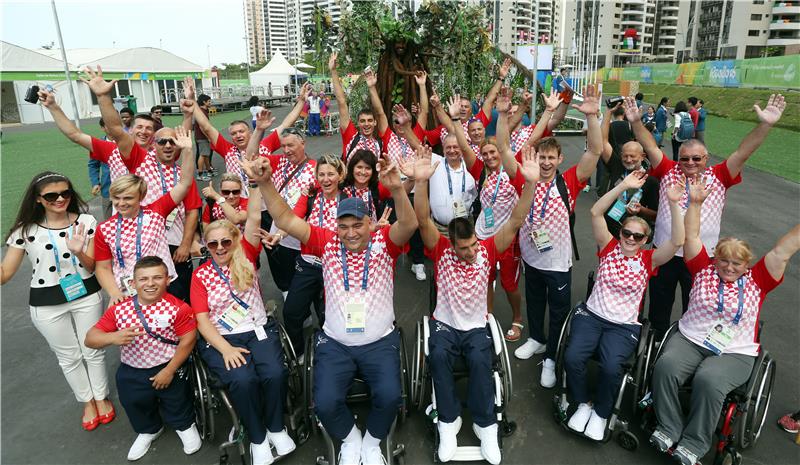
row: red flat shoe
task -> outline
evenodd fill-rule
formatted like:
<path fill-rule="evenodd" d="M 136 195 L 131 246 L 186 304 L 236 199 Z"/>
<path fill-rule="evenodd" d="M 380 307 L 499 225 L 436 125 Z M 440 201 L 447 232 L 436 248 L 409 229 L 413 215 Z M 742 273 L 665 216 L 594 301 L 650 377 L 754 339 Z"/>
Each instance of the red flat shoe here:
<path fill-rule="evenodd" d="M 100 416 L 97 416 L 88 422 L 82 421 L 82 425 L 83 429 L 87 431 L 91 431 L 97 428 L 101 421 Z"/>
<path fill-rule="evenodd" d="M 107 424 L 114 420 L 115 418 L 115 411 L 112 404 L 112 409 L 108 413 L 100 415 L 98 415 L 97 419 L 100 424 Z"/>

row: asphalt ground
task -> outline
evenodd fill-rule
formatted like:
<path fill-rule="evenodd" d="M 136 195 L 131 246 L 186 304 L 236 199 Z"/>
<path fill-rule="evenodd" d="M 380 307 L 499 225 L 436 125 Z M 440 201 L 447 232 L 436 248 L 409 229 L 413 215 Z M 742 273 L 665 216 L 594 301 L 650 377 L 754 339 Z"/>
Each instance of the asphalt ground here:
<path fill-rule="evenodd" d="M 127 451 L 135 436 L 118 401 L 113 375 L 120 361 L 117 348 L 107 349 L 107 360 L 118 419 L 91 432 L 84 432 L 79 425 L 82 408 L 74 399 L 45 340 L 32 325 L 27 304 L 29 264 L 25 261 L 14 280 L 2 288 L 2 409 L 0 462 L 10 464 L 125 464 Z M 538 386 L 541 355 L 527 361 L 512 360 L 514 391 L 508 410 L 510 419 L 517 422 L 517 431 L 504 441 L 504 464 L 666 464 L 672 461 L 647 446 L 647 435 L 632 422 L 632 430 L 642 443 L 636 452 L 625 451 L 615 443 L 596 444 L 566 431 L 553 420 L 552 391 Z M 781 464 L 800 463 L 800 448 L 794 445 L 793 437 L 776 427 L 775 421 L 783 414 L 800 408 L 800 357 L 796 348 L 800 326 L 800 256 L 789 263 L 784 283 L 767 297 L 761 316 L 764 322 L 763 347 L 774 355 L 778 367 L 771 405 L 759 443 L 743 453 L 746 464 Z M 768 251 L 777 239 L 797 223 L 800 210 L 800 185 L 745 167 L 741 184 L 730 189 L 722 225 L 722 236 L 731 235 L 750 241 L 758 258 Z M 406 256 L 398 261 L 395 285 L 395 314 L 405 333 L 410 360 L 413 356 L 415 323 L 428 311 L 428 283 L 416 282 Z M 140 464 L 217 464 L 219 439 L 226 437 L 231 422 L 224 411 L 217 416 L 217 439 L 192 456 L 184 456 L 177 436 L 170 430 L 156 441 Z M 587 275 L 596 266 L 595 249 L 589 227 L 589 209 L 596 197 L 593 191 L 578 198 L 576 233 L 582 259 L 573 265 L 572 304 L 583 299 Z M 420 464 L 432 463 L 432 444 L 423 414 L 415 410 L 395 434 L 395 441 L 405 445 L 405 463 Z M 316 435 L 280 462 L 288 464 L 313 464 L 316 457 L 327 452 L 322 436 Z M 339 134 L 329 137 L 309 138 L 306 148 L 312 158 L 329 151 L 337 153 L 342 149 Z M 564 168 L 576 163 L 583 151 L 584 140 L 581 136 L 561 137 L 565 157 Z M 265 265 L 260 276 L 265 299 L 282 300 Z M 504 326 L 510 325 L 512 311 L 501 292 L 496 299 L 496 315 Z M 459 445 L 478 445 L 466 418 L 459 439 Z M 279 118 L 286 114 L 288 106 L 273 110 Z M 212 158 L 217 169 L 224 169 L 221 157 Z M 702 462 L 714 463 L 711 453 Z M 673 311 L 673 320 L 679 317 L 680 309 Z M 239 458 L 233 454 L 231 463 L 239 463 Z M 519 342 L 508 345 L 512 353 Z M 32 127 L 7 129 L 29 131 Z M 99 204 L 91 206 L 97 213 Z"/>

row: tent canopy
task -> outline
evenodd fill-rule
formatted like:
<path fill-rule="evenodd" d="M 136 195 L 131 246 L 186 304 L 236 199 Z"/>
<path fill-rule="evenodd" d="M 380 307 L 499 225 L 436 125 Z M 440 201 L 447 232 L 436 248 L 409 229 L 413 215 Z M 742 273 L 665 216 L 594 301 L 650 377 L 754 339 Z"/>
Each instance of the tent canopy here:
<path fill-rule="evenodd" d="M 256 75 L 256 76 L 263 75 L 291 75 L 306 76 L 305 72 L 300 71 L 294 66 L 289 63 L 279 50 L 276 50 L 271 60 L 261 69 L 250 74 L 251 76 Z"/>
<path fill-rule="evenodd" d="M 16 71 L 20 72 L 29 71 L 63 71 L 64 66 L 60 56 L 54 57 L 8 43 L 0 40 L 0 47 L 2 50 L 2 61 L 3 71 Z"/>
<path fill-rule="evenodd" d="M 202 72 L 205 68 L 162 49 L 147 47 L 137 47 L 128 49 L 100 48 L 79 48 L 66 50 L 67 59 L 73 69 L 81 69 L 87 66 L 101 66 L 104 71 L 121 72 L 139 71 L 144 72 Z M 45 55 L 60 59 L 61 49 L 41 50 L 36 51 Z"/>

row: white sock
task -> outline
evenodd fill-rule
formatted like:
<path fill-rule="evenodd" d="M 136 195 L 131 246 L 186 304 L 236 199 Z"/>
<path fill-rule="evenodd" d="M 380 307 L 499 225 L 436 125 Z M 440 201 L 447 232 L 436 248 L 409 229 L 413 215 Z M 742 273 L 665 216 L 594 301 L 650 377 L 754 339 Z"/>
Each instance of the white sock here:
<path fill-rule="evenodd" d="M 373 447 L 380 447 L 381 440 L 372 436 L 368 430 L 363 438 L 362 443 L 362 449 L 367 449 Z"/>
<path fill-rule="evenodd" d="M 286 299 L 288 294 L 288 291 L 282 291 L 281 293 L 284 301 L 284 303 Z"/>
<path fill-rule="evenodd" d="M 343 442 L 355 442 L 361 439 L 361 431 L 354 425 L 352 429 L 347 436 L 347 437 L 344 438 Z"/>

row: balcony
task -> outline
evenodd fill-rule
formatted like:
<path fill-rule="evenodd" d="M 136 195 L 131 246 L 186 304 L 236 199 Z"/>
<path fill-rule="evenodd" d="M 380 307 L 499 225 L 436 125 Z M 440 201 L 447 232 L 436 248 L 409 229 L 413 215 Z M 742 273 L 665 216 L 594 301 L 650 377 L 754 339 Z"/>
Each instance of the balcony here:
<path fill-rule="evenodd" d="M 677 25 L 663 24 L 662 24 L 659 26 L 660 30 L 677 30 Z"/>
<path fill-rule="evenodd" d="M 663 12 L 672 11 L 676 12 L 679 11 L 679 6 L 670 4 L 666 4 L 661 6 L 661 9 Z"/>
<path fill-rule="evenodd" d="M 788 30 L 800 30 L 800 21 L 781 20 L 783 21 L 778 21 L 770 23 L 769 31 Z"/>
<path fill-rule="evenodd" d="M 800 14 L 800 2 L 780 2 L 774 4 L 772 11 L 772 15 L 785 14 Z"/>
<path fill-rule="evenodd" d="M 676 35 L 671 35 L 661 34 L 659 37 L 662 39 L 670 40 L 674 40 L 676 39 Z"/>
<path fill-rule="evenodd" d="M 623 26 L 639 26 L 643 24 L 643 21 L 640 19 L 633 19 L 625 18 L 627 19 L 622 19 L 621 24 Z"/>
<path fill-rule="evenodd" d="M 628 7 L 623 7 L 622 14 L 624 15 L 637 16 L 641 16 L 645 14 L 645 11 L 643 10 L 627 8 Z"/>
<path fill-rule="evenodd" d="M 796 45 L 800 39 L 800 36 L 792 38 L 783 38 L 767 39 L 767 46 L 777 46 Z"/>

